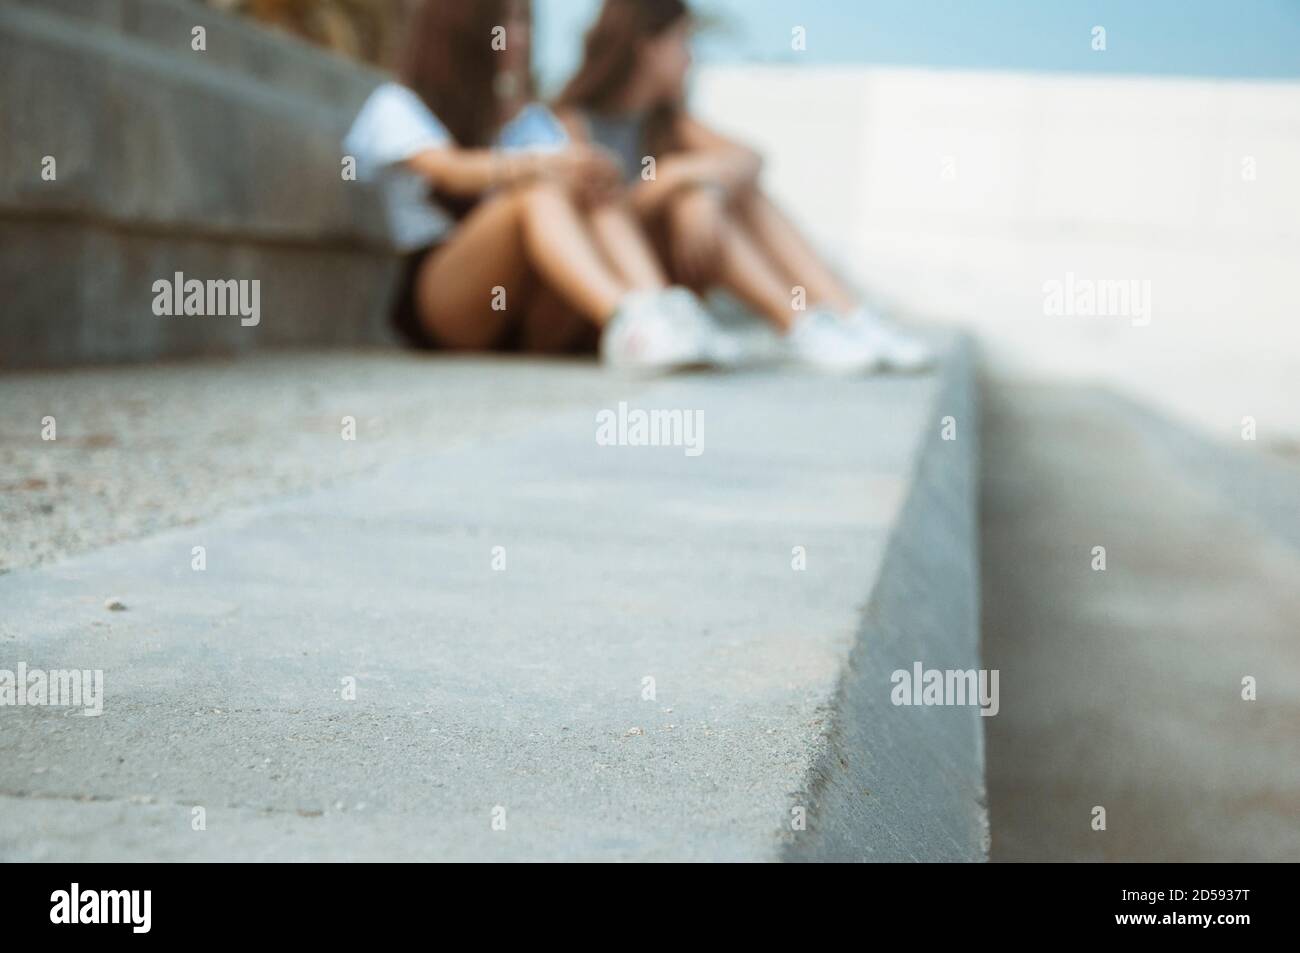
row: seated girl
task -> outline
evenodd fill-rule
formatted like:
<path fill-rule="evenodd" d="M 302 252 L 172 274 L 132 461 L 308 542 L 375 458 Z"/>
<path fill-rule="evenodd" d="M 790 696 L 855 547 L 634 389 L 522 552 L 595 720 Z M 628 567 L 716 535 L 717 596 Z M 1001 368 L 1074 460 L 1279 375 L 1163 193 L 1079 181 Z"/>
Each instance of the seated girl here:
<path fill-rule="evenodd" d="M 930 351 L 923 343 L 885 324 L 840 280 L 758 186 L 761 161 L 755 153 L 708 128 L 691 115 L 684 103 L 685 77 L 690 64 L 691 15 L 683 0 L 606 0 L 586 39 L 584 61 L 559 98 L 556 112 L 574 140 L 603 146 L 616 158 L 629 205 L 653 238 L 667 275 L 699 291 L 719 286 L 734 294 L 778 330 L 786 354 L 797 361 L 840 371 L 882 366 L 914 371 L 931 363 Z M 794 287 L 803 288 L 803 310 L 795 309 Z M 654 156 L 654 176 L 641 175 Z"/>
<path fill-rule="evenodd" d="M 620 191 L 619 172 L 604 150 L 570 142 L 551 113 L 531 102 L 530 9 L 527 0 L 426 0 L 415 15 L 403 84 L 385 83 L 370 95 L 344 141 L 345 150 L 356 158 L 360 178 L 377 181 L 383 192 L 394 243 L 408 255 L 394 318 L 400 330 L 414 345 L 462 350 L 507 349 L 560 353 L 596 348 L 611 365 L 654 368 L 727 361 L 730 345 L 689 290 L 670 287 L 645 235 L 626 204 L 610 200 Z"/>

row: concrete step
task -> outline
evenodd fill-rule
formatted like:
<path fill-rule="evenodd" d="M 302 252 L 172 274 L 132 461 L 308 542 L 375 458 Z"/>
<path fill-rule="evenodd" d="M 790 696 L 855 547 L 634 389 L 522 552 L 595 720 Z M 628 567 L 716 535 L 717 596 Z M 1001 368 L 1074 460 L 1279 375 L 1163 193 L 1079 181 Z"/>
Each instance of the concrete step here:
<path fill-rule="evenodd" d="M 376 198 L 363 184 L 343 178 L 341 138 L 362 99 L 383 77 L 198 5 L 177 0 L 113 0 L 101 4 L 24 2 L 0 5 L 0 246 L 0 274 L 5 320 L 0 323 L 0 368 L 57 366 L 250 351 L 271 346 L 354 345 L 390 341 L 385 319 L 397 268 Z M 179 272 L 188 278 L 260 281 L 261 322 L 247 327 L 228 317 L 160 317 L 153 312 L 154 282 Z M 207 50 L 192 50 L 189 29 L 198 23 L 209 27 Z M 54 178 L 46 177 L 46 156 L 54 159 Z"/>
<path fill-rule="evenodd" d="M 199 0 L 26 0 L 8 0 L 13 5 L 74 20 L 79 33 L 120 36 L 170 55 L 191 54 L 192 29 L 201 25 L 206 32 L 206 48 L 200 55 L 204 63 L 288 93 L 308 97 L 323 103 L 347 105 L 386 77 L 383 73 L 301 41 L 283 32 L 271 31 L 242 18 L 230 16 Z"/>
<path fill-rule="evenodd" d="M 341 178 L 341 139 L 361 102 L 383 75 L 317 54 L 286 38 L 260 34 L 246 23 L 228 22 L 229 39 L 251 49 L 278 48 L 290 62 L 324 60 L 332 66 L 319 81 L 288 82 L 288 63 L 275 72 L 275 83 L 221 54 L 219 44 L 206 51 L 191 51 L 187 22 L 209 10 L 184 2 L 171 19 L 176 21 L 168 45 L 154 35 L 96 29 L 84 17 L 59 15 L 24 5 L 0 8 L 0 67 L 6 107 L 2 117 L 7 160 L 0 168 L 0 207 L 16 216 L 57 215 L 206 237 L 325 244 L 367 239 L 380 247 L 387 246 L 383 223 L 357 183 Z M 55 157 L 57 179 L 42 178 L 42 158 Z M 174 2 L 153 2 L 149 9 L 172 10 Z M 329 97 L 324 76 L 340 87 Z"/>
<path fill-rule="evenodd" d="M 104 713 L 96 719 L 49 707 L 0 708 L 0 858 L 13 859 L 278 858 L 983 859 L 986 849 L 981 719 L 974 707 L 895 707 L 890 700 L 894 669 L 977 667 L 974 465 L 978 446 L 968 352 L 953 340 L 941 373 L 911 378 L 828 379 L 783 372 L 689 376 L 631 384 L 583 365 L 557 366 L 549 391 L 501 400 L 519 364 L 484 362 L 478 374 L 442 375 L 457 362 L 429 360 L 424 392 L 451 417 L 484 394 L 489 418 L 551 394 L 551 408 L 518 426 L 485 426 L 438 450 L 427 445 L 372 472 L 266 503 L 238 506 L 147 537 L 0 576 L 0 667 L 103 669 Z M 641 408 L 702 413 L 701 449 L 598 444 L 598 413 Z M 309 444 L 323 462 L 350 446 Z M 953 417 L 957 440 L 941 440 L 942 418 Z M 193 546 L 205 546 L 206 570 L 193 570 Z M 205 808 L 206 830 L 193 830 L 193 808 Z"/>

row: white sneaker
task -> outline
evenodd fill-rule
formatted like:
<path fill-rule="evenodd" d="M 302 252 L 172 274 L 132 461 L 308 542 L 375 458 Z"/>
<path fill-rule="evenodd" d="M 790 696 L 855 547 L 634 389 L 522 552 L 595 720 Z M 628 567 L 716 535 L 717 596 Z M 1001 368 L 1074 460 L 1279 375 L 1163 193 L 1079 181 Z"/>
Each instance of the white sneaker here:
<path fill-rule="evenodd" d="M 745 360 L 744 346 L 737 336 L 722 326 L 691 290 L 680 286 L 675 286 L 666 290 L 663 295 L 666 306 L 676 312 L 684 323 L 698 327 L 703 338 L 706 362 L 724 368 L 736 367 Z"/>
<path fill-rule="evenodd" d="M 850 331 L 841 319 L 828 310 L 815 309 L 803 315 L 781 339 L 781 348 L 784 358 L 789 362 L 834 373 L 870 372 L 881 365 L 881 354 L 873 343 Z"/>
<path fill-rule="evenodd" d="M 610 367 L 646 370 L 665 370 L 709 363 L 711 348 L 708 326 L 670 291 L 660 292 L 637 291 L 629 293 L 603 331 L 600 341 L 601 360 Z"/>
<path fill-rule="evenodd" d="M 779 363 L 782 359 L 782 334 L 769 322 L 754 312 L 728 292 L 714 288 L 702 302 L 720 333 L 725 335 L 735 355 L 734 361 L 729 361 L 727 366 L 765 366 Z"/>
<path fill-rule="evenodd" d="M 849 332 L 877 350 L 881 357 L 883 365 L 889 369 L 906 372 L 917 372 L 933 366 L 935 359 L 931 348 L 921 340 L 894 327 L 866 306 L 860 306 L 844 322 Z"/>

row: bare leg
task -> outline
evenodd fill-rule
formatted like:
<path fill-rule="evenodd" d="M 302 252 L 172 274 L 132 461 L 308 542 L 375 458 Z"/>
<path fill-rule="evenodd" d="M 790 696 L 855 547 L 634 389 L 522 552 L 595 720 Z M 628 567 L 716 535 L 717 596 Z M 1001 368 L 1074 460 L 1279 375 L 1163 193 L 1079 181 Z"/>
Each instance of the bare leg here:
<path fill-rule="evenodd" d="M 723 214 L 715 256 L 704 268 L 704 273 L 696 281 L 688 282 L 698 293 L 718 285 L 731 292 L 781 331 L 788 330 L 795 317 L 791 284 L 748 233 L 748 229 L 727 210 Z M 674 257 L 668 253 L 671 243 L 682 240 L 673 215 L 664 215 L 652 222 L 661 260 L 670 267 Z M 683 195 L 669 201 L 679 201 Z"/>
<path fill-rule="evenodd" d="M 781 331 L 787 331 L 793 323 L 795 315 L 791 287 L 745 230 L 729 218 L 723 226 L 715 282 L 733 293 Z"/>
<path fill-rule="evenodd" d="M 640 223 L 625 204 L 611 201 L 586 210 L 585 215 L 593 241 L 606 261 L 631 290 L 661 290 L 668 286 L 667 278 Z M 520 344 L 522 350 L 535 353 L 566 354 L 594 351 L 598 342 L 598 328 L 582 318 L 550 289 L 542 286 L 531 301 L 521 329 Z"/>
<path fill-rule="evenodd" d="M 658 259 L 641 223 L 626 206 L 620 203 L 605 203 L 591 210 L 588 217 L 594 239 L 606 259 L 628 286 L 638 290 L 660 290 L 668 286 L 668 278 Z"/>
<path fill-rule="evenodd" d="M 516 315 L 525 313 L 538 282 L 552 289 L 583 318 L 600 326 L 608 320 L 629 288 L 606 264 L 576 208 L 564 192 L 550 185 L 534 185 L 489 198 L 458 227 L 446 245 L 431 256 L 417 277 L 416 298 L 422 322 L 437 341 L 454 349 L 484 349 L 496 344 Z M 499 289 L 504 293 L 504 311 L 492 307 L 501 300 Z"/>
<path fill-rule="evenodd" d="M 529 260 L 542 280 L 587 319 L 602 326 L 610 319 L 630 287 L 609 268 L 593 238 L 589 226 L 569 196 L 560 188 L 547 184 L 536 184 L 519 191 L 524 238 Z"/>
<path fill-rule="evenodd" d="M 518 340 L 520 350 L 530 353 L 558 354 L 591 353 L 595 351 L 599 340 L 599 328 L 579 315 L 549 288 L 540 287 L 530 301 L 524 317 Z"/>
<path fill-rule="evenodd" d="M 807 290 L 809 304 L 826 305 L 841 313 L 848 313 L 858 304 L 856 297 L 823 261 L 793 223 L 768 199 L 757 189 L 752 189 L 740 196 L 736 204 L 737 217 L 769 259 L 779 268 L 788 282 L 803 286 Z"/>

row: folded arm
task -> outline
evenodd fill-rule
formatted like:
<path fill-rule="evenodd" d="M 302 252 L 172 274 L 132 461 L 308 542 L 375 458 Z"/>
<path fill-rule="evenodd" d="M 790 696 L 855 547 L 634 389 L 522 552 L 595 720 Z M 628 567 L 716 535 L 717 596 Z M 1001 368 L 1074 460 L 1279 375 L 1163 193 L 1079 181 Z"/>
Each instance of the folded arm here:
<path fill-rule="evenodd" d="M 417 153 L 406 160 L 407 167 L 424 177 L 435 187 L 451 195 L 473 197 L 501 187 L 509 187 L 542 179 L 554 181 L 577 192 L 586 193 L 613 187 L 617 181 L 617 170 L 605 155 L 586 146 L 576 145 L 554 151 L 507 151 L 495 149 L 465 149 L 453 147 L 432 148 Z"/>
<path fill-rule="evenodd" d="M 656 163 L 655 179 L 637 183 L 632 194 L 633 204 L 644 213 L 652 213 L 662 206 L 668 198 L 688 188 L 704 187 L 728 197 L 753 186 L 757 181 L 762 169 L 762 160 L 757 152 L 710 129 L 689 116 L 682 116 L 677 123 L 674 133 L 681 150 L 660 158 Z"/>

